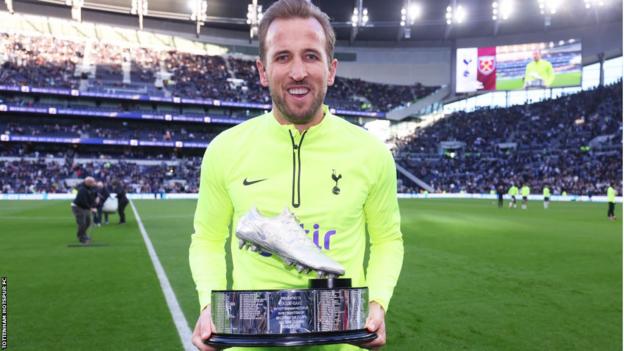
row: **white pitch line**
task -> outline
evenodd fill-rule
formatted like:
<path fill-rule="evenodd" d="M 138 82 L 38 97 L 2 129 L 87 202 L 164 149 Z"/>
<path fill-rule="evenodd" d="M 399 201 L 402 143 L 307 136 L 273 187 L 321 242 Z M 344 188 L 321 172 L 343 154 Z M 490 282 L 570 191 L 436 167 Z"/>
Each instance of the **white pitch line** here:
<path fill-rule="evenodd" d="M 138 212 L 132 200 L 129 200 L 130 204 L 137 222 L 150 257 L 158 278 L 169 309 L 171 314 L 182 344 L 185 351 L 195 351 L 198 349 L 192 345 L 192 333 L 185 317 L 183 314 L 178 301 L 168 279 L 145 228 L 142 222 Z"/>

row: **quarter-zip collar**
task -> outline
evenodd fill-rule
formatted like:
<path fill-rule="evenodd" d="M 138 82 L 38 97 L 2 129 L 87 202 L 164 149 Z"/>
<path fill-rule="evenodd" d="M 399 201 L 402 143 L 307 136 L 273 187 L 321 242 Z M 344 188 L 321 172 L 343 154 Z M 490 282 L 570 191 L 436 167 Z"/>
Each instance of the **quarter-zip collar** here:
<path fill-rule="evenodd" d="M 294 124 L 280 124 L 277 120 L 272 112 L 269 114 L 269 123 L 271 131 L 274 131 L 289 138 L 289 134 L 293 135 L 296 142 L 299 142 L 303 133 L 305 132 L 306 136 L 305 137 L 308 142 L 323 134 L 323 131 L 327 129 L 333 122 L 332 120 L 336 117 L 331 114 L 327 105 L 322 104 L 322 107 L 324 115 L 320 123 L 313 125 L 303 132 L 301 132 L 296 128 Z"/>
<path fill-rule="evenodd" d="M 273 134 L 271 135 L 279 140 L 288 140 L 292 154 L 292 161 L 291 200 L 291 206 L 296 209 L 300 207 L 302 203 L 301 190 L 301 180 L 302 174 L 305 170 L 302 164 L 302 156 L 305 152 L 306 144 L 323 135 L 325 130 L 327 130 L 335 117 L 330 112 L 328 106 L 324 105 L 322 106 L 324 114 L 323 119 L 317 124 L 301 132 L 292 124 L 280 124 L 275 117 L 273 113 L 269 114 L 269 128 Z"/>

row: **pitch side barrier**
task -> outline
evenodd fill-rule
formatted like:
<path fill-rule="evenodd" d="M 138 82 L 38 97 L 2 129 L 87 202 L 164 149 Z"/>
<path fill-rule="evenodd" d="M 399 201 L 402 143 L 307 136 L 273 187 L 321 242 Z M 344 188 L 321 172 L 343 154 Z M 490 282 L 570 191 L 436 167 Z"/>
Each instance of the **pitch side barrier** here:
<path fill-rule="evenodd" d="M 435 193 L 433 194 L 398 194 L 398 198 L 407 198 L 430 199 L 482 199 L 497 200 L 497 195 L 485 194 L 454 193 L 443 194 Z M 557 195 L 550 196 L 550 201 L 571 202 L 607 202 L 607 196 L 592 196 L 591 199 L 587 196 L 575 195 L 567 195 L 565 196 Z M 535 201 L 543 201 L 543 195 L 529 195 L 527 199 Z M 622 196 L 616 197 L 616 202 L 622 203 Z M 512 196 L 504 195 L 504 200 L 510 200 Z M 520 201 L 523 197 L 519 195 L 515 198 Z"/>
<path fill-rule="evenodd" d="M 469 194 L 465 193 L 439 194 L 398 194 L 398 198 L 407 199 L 413 198 L 422 199 L 481 199 L 496 200 L 498 196 L 487 194 Z M 0 200 L 74 200 L 75 194 L 47 194 L 41 193 L 39 194 L 0 194 Z M 127 194 L 128 198 L 132 199 L 151 200 L 186 199 L 198 199 L 198 193 L 141 193 L 139 194 Z M 550 201 L 571 202 L 607 202 L 607 196 L 592 196 L 591 200 L 588 196 L 570 195 L 564 196 L 554 195 L 550 197 Z M 529 195 L 529 200 L 536 201 L 543 201 L 543 196 L 539 195 Z M 623 203 L 623 197 L 617 196 L 616 203 Z M 504 200 L 510 200 L 510 196 L 505 195 Z M 521 200 L 521 196 L 517 196 L 517 200 Z"/>

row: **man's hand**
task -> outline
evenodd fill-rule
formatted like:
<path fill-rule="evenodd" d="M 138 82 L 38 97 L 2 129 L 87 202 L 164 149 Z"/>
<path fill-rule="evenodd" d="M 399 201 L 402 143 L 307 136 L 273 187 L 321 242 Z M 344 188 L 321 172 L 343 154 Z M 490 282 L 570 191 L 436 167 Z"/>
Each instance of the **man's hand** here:
<path fill-rule="evenodd" d="M 201 313 L 196 324 L 192 337 L 192 343 L 201 351 L 213 351 L 218 350 L 217 348 L 204 344 L 204 341 L 210 338 L 215 327 L 211 317 L 211 312 L 210 305 L 207 305 Z"/>
<path fill-rule="evenodd" d="M 369 314 L 366 323 L 366 329 L 370 332 L 374 332 L 378 334 L 377 338 L 365 344 L 363 344 L 360 346 L 368 349 L 377 350 L 384 346 L 386 342 L 385 312 L 382 307 L 378 303 L 373 301 L 369 303 Z"/>

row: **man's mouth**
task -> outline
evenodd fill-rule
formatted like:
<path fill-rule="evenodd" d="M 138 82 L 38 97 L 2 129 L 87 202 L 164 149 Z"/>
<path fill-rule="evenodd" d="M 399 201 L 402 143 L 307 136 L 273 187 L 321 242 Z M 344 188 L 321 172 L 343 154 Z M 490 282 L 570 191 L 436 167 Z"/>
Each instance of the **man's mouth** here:
<path fill-rule="evenodd" d="M 294 87 L 292 88 L 288 88 L 287 91 L 290 95 L 297 97 L 302 97 L 309 93 L 310 91 L 310 89 L 305 87 Z"/>

